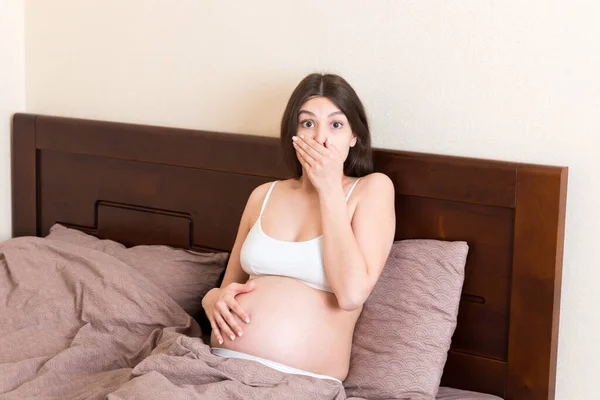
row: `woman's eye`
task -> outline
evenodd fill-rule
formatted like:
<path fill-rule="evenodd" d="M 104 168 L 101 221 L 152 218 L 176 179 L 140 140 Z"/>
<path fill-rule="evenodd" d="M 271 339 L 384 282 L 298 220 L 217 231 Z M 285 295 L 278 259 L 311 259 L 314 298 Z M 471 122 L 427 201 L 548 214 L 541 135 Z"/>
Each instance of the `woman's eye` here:
<path fill-rule="evenodd" d="M 304 128 L 312 128 L 314 125 L 313 121 L 309 120 L 306 120 L 301 122 L 301 126 Z"/>
<path fill-rule="evenodd" d="M 340 122 L 333 122 L 331 126 L 335 129 L 339 129 L 344 125 Z"/>

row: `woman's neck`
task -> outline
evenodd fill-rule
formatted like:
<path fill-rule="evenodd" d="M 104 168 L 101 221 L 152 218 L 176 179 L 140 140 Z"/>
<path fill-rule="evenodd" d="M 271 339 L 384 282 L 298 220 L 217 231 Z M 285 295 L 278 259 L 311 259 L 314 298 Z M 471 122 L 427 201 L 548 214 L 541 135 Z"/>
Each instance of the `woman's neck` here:
<path fill-rule="evenodd" d="M 314 195 L 318 194 L 316 189 L 304 171 L 303 172 L 303 173 L 298 179 L 299 184 L 302 191 L 310 195 Z M 342 178 L 342 186 L 344 186 L 347 181 L 348 177 L 344 175 Z"/>

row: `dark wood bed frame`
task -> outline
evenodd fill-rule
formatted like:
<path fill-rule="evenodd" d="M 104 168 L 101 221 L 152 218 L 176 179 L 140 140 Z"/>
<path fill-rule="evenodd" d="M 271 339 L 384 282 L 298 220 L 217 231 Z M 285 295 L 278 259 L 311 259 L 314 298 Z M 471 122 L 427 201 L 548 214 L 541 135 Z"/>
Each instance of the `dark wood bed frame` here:
<path fill-rule="evenodd" d="M 470 247 L 458 322 L 442 381 L 442 385 L 494 394 L 512 400 L 554 399 L 567 177 L 567 168 L 375 149 L 375 170 L 386 173 L 395 183 L 397 220 L 396 239 L 423 238 L 467 241 Z M 185 248 L 231 251 L 240 217 L 249 194 L 258 184 L 287 177 L 278 155 L 278 140 L 273 138 L 24 114 L 15 114 L 13 121 L 12 156 L 12 198 L 13 236 L 44 236 L 55 222 L 130 245 L 145 244 L 164 244 Z"/>

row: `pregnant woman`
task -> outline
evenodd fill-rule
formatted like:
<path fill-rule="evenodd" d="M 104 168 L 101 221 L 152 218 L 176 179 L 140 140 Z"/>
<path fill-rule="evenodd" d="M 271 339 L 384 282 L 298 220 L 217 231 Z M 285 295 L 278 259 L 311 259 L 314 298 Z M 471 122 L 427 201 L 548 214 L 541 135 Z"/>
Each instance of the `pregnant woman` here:
<path fill-rule="evenodd" d="M 248 199 L 221 287 L 212 289 L 201 302 L 212 325 L 211 350 L 217 356 L 251 359 L 283 372 L 343 381 L 348 373 L 354 327 L 364 304 L 380 275 L 392 245 L 395 229 L 394 190 L 391 180 L 385 174 L 373 173 L 370 133 L 363 105 L 350 85 L 338 75 L 311 74 L 302 80 L 292 94 L 282 118 L 281 131 L 282 152 L 292 171 L 292 179 L 263 184 L 255 189 Z"/>

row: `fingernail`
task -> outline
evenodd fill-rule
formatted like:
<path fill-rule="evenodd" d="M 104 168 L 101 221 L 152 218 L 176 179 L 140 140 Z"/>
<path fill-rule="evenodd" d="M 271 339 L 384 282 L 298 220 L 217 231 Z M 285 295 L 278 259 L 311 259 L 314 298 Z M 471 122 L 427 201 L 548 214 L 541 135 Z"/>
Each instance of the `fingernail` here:
<path fill-rule="evenodd" d="M 248 318 L 246 318 L 245 321 L 246 323 L 250 323 L 250 319 Z"/>
<path fill-rule="evenodd" d="M 221 339 L 218 340 L 218 341 L 220 345 L 223 344 L 223 340 Z"/>
<path fill-rule="evenodd" d="M 304 135 L 300 135 L 300 138 L 304 139 Z"/>
<path fill-rule="evenodd" d="M 238 331 L 238 336 L 241 337 L 242 335 L 242 331 Z"/>
<path fill-rule="evenodd" d="M 230 337 L 230 338 L 233 342 L 235 339 L 235 335 L 232 334 Z"/>
<path fill-rule="evenodd" d="M 299 139 L 295 136 L 292 136 L 292 139 L 294 142 Z"/>

